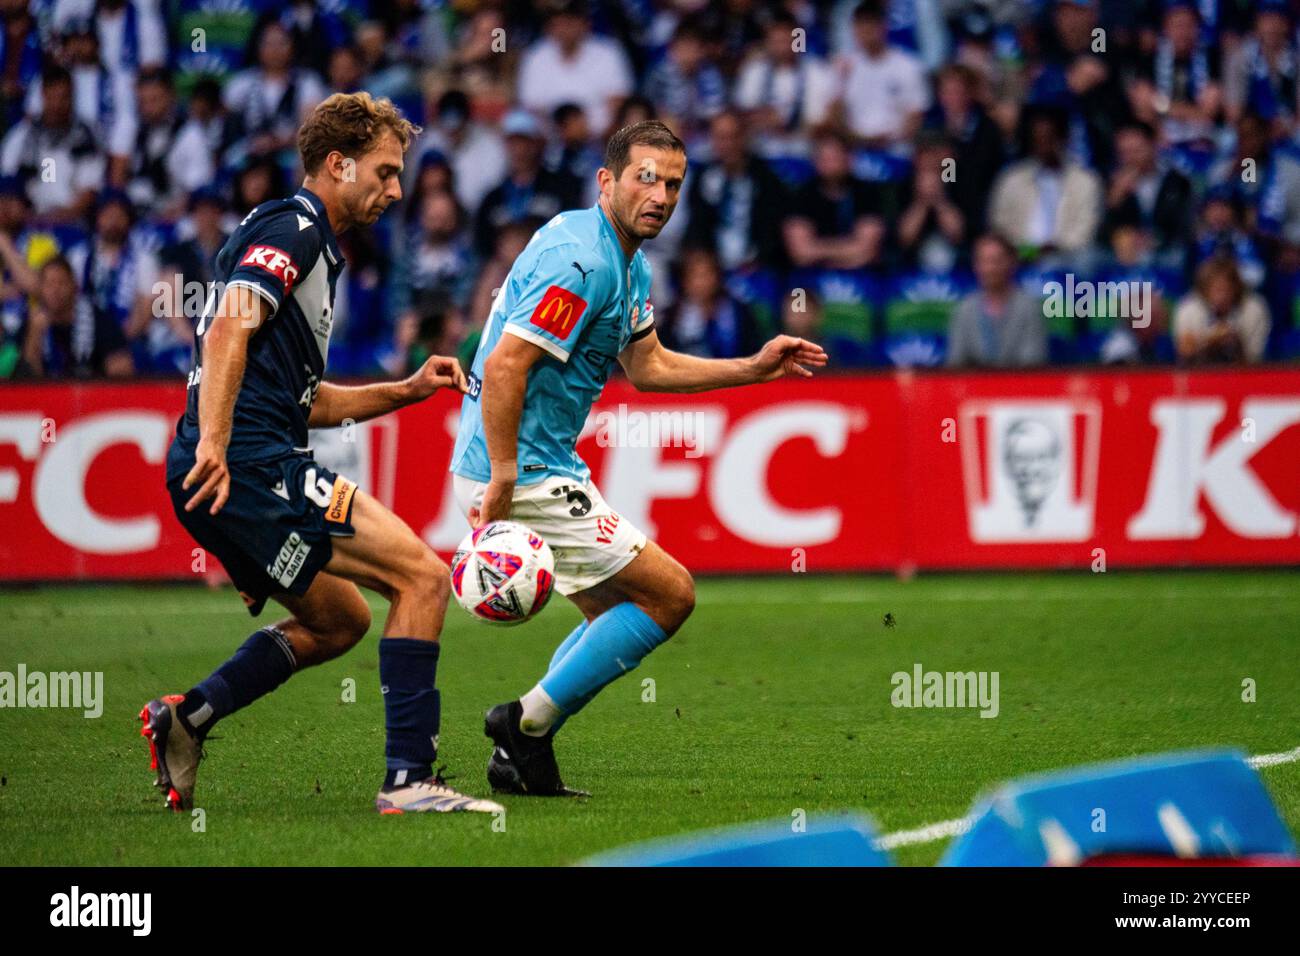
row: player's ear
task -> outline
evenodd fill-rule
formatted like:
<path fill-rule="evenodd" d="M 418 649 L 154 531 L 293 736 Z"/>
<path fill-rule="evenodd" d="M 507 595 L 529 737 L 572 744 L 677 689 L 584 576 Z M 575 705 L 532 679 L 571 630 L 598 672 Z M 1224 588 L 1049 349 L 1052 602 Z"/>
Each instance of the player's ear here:
<path fill-rule="evenodd" d="M 331 178 L 338 182 L 356 182 L 356 160 L 345 156 L 341 151 L 335 150 L 329 153 L 324 162 L 325 167 Z"/>
<path fill-rule="evenodd" d="M 602 195 L 609 195 L 612 191 L 613 184 L 615 180 L 612 172 L 607 168 L 603 166 L 597 170 L 597 178 L 599 190 Z"/>

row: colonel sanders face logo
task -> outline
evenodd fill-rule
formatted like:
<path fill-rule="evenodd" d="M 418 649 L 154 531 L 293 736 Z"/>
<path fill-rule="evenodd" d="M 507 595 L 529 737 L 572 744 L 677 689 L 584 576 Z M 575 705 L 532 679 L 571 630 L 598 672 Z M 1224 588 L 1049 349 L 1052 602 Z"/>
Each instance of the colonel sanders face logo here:
<path fill-rule="evenodd" d="M 986 399 L 964 402 L 959 412 L 963 481 L 971 540 L 976 543 L 1082 541 L 1092 536 L 1101 419 L 1099 405 L 1092 399 Z"/>
<path fill-rule="evenodd" d="M 1061 447 L 1056 432 L 1044 421 L 1033 419 L 1017 419 L 1010 424 L 1003 437 L 1004 463 L 1019 503 L 1024 512 L 1026 526 L 1033 525 L 1040 509 L 1059 481 L 1061 472 Z"/>

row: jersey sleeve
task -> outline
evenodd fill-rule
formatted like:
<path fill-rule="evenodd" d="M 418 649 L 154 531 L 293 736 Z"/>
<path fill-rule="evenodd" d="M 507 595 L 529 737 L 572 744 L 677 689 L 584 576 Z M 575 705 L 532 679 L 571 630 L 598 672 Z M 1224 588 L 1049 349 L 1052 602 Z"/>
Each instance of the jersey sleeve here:
<path fill-rule="evenodd" d="M 631 329 L 631 340 L 636 341 L 644 337 L 655 329 L 654 311 L 650 295 L 652 284 L 652 269 L 649 260 L 644 258 L 644 276 L 643 283 L 640 288 L 644 292 L 639 296 L 640 300 L 636 305 L 638 309 Z"/>
<path fill-rule="evenodd" d="M 605 267 L 590 253 L 580 253 L 573 245 L 541 250 L 532 271 L 524 281 L 514 304 L 505 317 L 504 331 L 537 345 L 559 361 L 566 363 L 587 322 L 603 310 L 607 294 L 608 282 L 604 277 Z"/>
<path fill-rule="evenodd" d="M 312 219 L 289 207 L 266 215 L 255 221 L 241 242 L 234 268 L 227 282 L 227 288 L 242 287 L 251 289 L 263 297 L 271 307 L 272 314 L 277 312 L 285 296 L 291 293 L 295 285 L 310 270 L 321 253 L 322 239 L 318 228 Z"/>

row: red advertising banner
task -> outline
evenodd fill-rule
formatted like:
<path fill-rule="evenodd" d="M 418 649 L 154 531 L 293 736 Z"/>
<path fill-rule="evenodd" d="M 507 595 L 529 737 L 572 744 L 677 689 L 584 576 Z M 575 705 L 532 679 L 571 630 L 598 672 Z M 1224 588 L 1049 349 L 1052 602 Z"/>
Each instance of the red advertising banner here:
<path fill-rule="evenodd" d="M 1300 370 L 1196 371 L 1130 371 L 832 376 L 688 396 L 639 394 L 623 381 L 611 383 L 590 417 L 579 448 L 606 500 L 697 572 L 788 571 L 798 561 L 810 571 L 1018 567 L 1088 567 L 1103 554 L 1107 566 L 1300 564 Z M 0 388 L 0 580 L 186 578 L 194 574 L 195 547 L 175 519 L 163 483 L 163 462 L 185 394 L 178 383 L 11 386 Z M 439 552 L 450 553 L 466 530 L 447 471 L 459 409 L 458 396 L 440 393 L 430 401 L 350 430 L 318 431 L 313 440 L 318 458 L 387 503 Z"/>

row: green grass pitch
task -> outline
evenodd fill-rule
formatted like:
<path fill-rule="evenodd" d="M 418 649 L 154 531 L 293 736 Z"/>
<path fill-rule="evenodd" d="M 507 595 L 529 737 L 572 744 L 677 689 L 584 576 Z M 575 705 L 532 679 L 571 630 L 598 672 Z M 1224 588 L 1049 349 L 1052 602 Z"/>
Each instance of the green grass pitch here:
<path fill-rule="evenodd" d="M 1230 745 L 1256 755 L 1300 746 L 1300 590 L 1295 572 L 1128 573 L 924 576 L 909 582 L 870 576 L 701 580 L 697 611 L 682 633 L 605 692 L 561 733 L 556 747 L 566 780 L 595 794 L 583 801 L 507 799 L 504 825 L 480 814 L 379 816 L 371 805 L 382 769 L 383 717 L 375 647 L 383 605 L 367 640 L 341 659 L 300 674 L 271 696 L 222 723 L 200 769 L 197 803 L 205 812 L 201 831 L 189 815 L 168 815 L 153 787 L 136 713 L 151 695 L 185 690 L 228 656 L 253 626 L 234 593 L 190 587 L 65 587 L 0 590 L 0 670 L 103 671 L 105 708 L 98 720 L 67 710 L 0 709 L 0 864 L 354 864 L 475 865 L 568 864 L 631 841 L 722 825 L 848 808 L 865 809 L 885 833 L 961 816 L 981 790 L 1016 775 L 1132 755 L 1207 745 Z M 578 613 L 559 598 L 537 621 L 516 629 L 493 629 L 450 609 L 439 676 L 444 701 L 440 758 L 453 785 L 485 794 L 482 711 L 529 688 Z M 975 710 L 894 708 L 890 675 L 920 662 L 927 670 L 1000 672 L 1000 714 L 985 720 Z M 1291 829 L 1300 834 L 1300 762 L 1260 771 Z M 944 841 L 899 848 L 900 864 L 932 864 Z M 1256 702 L 1241 700 L 1245 678 L 1256 681 Z M 347 678 L 355 680 L 356 702 L 342 701 Z"/>

